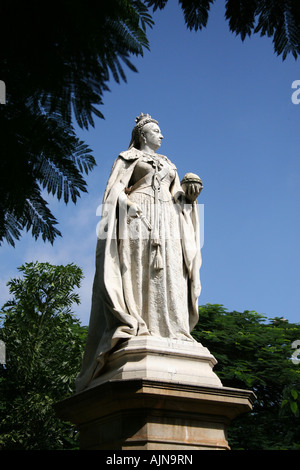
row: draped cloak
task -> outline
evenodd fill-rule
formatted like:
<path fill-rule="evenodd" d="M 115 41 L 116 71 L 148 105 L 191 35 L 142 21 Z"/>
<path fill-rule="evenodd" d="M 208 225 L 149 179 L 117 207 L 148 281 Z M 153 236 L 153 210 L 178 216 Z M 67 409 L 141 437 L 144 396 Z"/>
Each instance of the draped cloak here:
<path fill-rule="evenodd" d="M 75 382 L 77 392 L 83 389 L 95 378 L 100 375 L 105 365 L 108 355 L 121 339 L 127 340 L 135 336 L 144 335 L 157 335 L 149 330 L 144 314 L 135 304 L 126 297 L 125 270 L 128 287 L 128 277 L 130 273 L 122 267 L 122 259 L 120 233 L 121 228 L 120 213 L 120 197 L 128 187 L 131 177 L 136 166 L 144 156 L 142 151 L 132 148 L 121 153 L 115 161 L 105 190 L 102 206 L 102 216 L 98 226 L 96 254 L 96 268 L 93 286 L 90 320 L 86 347 L 81 370 Z M 201 289 L 199 272 L 201 264 L 199 218 L 197 202 L 191 204 L 186 201 L 180 183 L 176 168 L 164 155 L 157 155 L 175 174 L 169 189 L 171 202 L 174 206 L 180 232 L 179 253 L 176 254 L 182 258 L 186 275 L 180 282 L 187 283 L 187 289 L 189 300 L 186 312 L 177 312 L 179 315 L 187 315 L 187 331 L 185 339 L 193 341 L 189 333 L 194 327 L 198 321 L 198 299 Z M 159 324 L 161 312 L 155 312 Z M 178 277 L 181 273 L 174 273 Z M 129 258 L 133 257 L 130 252 Z"/>

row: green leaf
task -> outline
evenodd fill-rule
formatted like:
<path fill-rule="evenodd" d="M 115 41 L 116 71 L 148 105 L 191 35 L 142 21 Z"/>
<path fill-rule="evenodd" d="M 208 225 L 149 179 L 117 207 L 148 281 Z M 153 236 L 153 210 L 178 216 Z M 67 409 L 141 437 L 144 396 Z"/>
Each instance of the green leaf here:
<path fill-rule="evenodd" d="M 298 404 L 295 402 L 290 402 L 290 406 L 291 410 L 292 411 L 294 415 L 296 415 L 298 410 Z"/>
<path fill-rule="evenodd" d="M 290 393 L 294 400 L 297 400 L 298 396 L 298 392 L 294 389 L 291 389 Z"/>

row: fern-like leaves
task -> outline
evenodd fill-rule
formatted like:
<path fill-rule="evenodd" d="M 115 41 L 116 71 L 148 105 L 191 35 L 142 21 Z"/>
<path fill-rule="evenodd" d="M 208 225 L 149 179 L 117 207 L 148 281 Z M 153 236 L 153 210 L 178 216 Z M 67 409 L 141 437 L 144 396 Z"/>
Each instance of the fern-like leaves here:
<path fill-rule="evenodd" d="M 60 200 L 76 202 L 81 193 L 87 191 L 84 176 L 93 169 L 96 163 L 87 145 L 76 137 L 72 123 L 74 117 L 79 127 L 87 129 L 94 124 L 94 117 L 105 118 L 99 108 L 103 105 L 103 93 L 109 90 L 108 83 L 111 77 L 117 82 L 126 81 L 124 66 L 135 72 L 137 71 L 131 60 L 132 55 L 142 55 L 144 48 L 149 48 L 146 32 L 146 27 L 152 27 L 153 21 L 144 2 L 140 0 L 111 0 L 104 2 L 87 2 L 83 0 L 75 0 L 71 3 L 67 0 L 45 0 L 42 4 L 33 0 L 0 3 L 0 14 L 1 20 L 0 43 L 7 46 L 0 50 L 0 63 L 1 77 L 9 86 L 7 92 L 7 105 L 0 107 L 0 244 L 5 240 L 12 245 L 20 238 L 22 230 L 31 230 L 34 238 L 40 237 L 51 242 L 60 234 L 56 227 L 57 222 L 41 194 L 47 192 Z"/>
<path fill-rule="evenodd" d="M 298 0 L 254 0 L 250 2 L 247 0 L 227 0 L 226 5 L 226 18 L 229 22 L 230 30 L 240 36 L 242 40 L 254 33 L 260 33 L 261 36 L 267 36 L 273 39 L 274 52 L 284 60 L 290 52 L 296 60 L 300 53 L 300 4 Z"/>
<path fill-rule="evenodd" d="M 229 23 L 229 27 L 232 32 L 241 37 L 242 41 L 253 34 L 258 33 L 262 36 L 266 35 L 272 39 L 275 53 L 280 56 L 285 60 L 288 54 L 292 54 L 296 60 L 300 53 L 300 0 L 226 0 L 225 5 L 225 16 Z M 213 4 L 215 0 L 179 0 L 187 28 L 191 30 L 198 30 L 206 27 L 208 19 L 211 4 Z M 154 11 L 158 9 L 164 9 L 169 0 L 145 0 L 146 5 Z"/>
<path fill-rule="evenodd" d="M 12 245 L 20 238 L 22 230 L 31 230 L 33 238 L 37 239 L 40 235 L 43 240 L 53 243 L 56 237 L 62 235 L 56 227 L 57 221 L 49 209 L 48 205 L 42 196 L 42 191 L 54 195 L 58 200 L 63 199 L 66 204 L 70 201 L 76 203 L 82 192 L 87 192 L 87 186 L 83 176 L 91 171 L 97 165 L 89 147 L 77 137 L 72 127 L 62 123 L 59 115 L 36 114 L 33 116 L 27 108 L 19 106 L 19 113 L 14 113 L 9 105 L 4 109 L 7 110 L 5 124 L 7 133 L 6 138 L 7 147 L 2 144 L 6 142 L 0 142 L 0 150 L 7 155 L 11 149 L 11 160 L 2 159 L 0 163 L 0 173 L 2 192 L 0 196 L 0 244 L 5 240 Z"/>

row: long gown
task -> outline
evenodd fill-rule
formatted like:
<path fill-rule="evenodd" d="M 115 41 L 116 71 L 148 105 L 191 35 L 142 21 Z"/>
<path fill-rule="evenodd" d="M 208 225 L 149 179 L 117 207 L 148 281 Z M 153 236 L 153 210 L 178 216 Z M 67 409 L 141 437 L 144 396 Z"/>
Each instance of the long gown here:
<path fill-rule="evenodd" d="M 142 209 L 142 218 L 130 218 L 130 211 L 127 219 L 126 236 L 121 240 L 119 248 L 125 300 L 131 315 L 142 318 L 144 329 L 151 335 L 176 339 L 192 340 L 189 329 L 189 303 L 188 276 L 182 253 L 179 208 L 175 203 L 170 191 L 171 186 L 175 179 L 176 171 L 173 166 L 165 159 L 158 157 L 161 161 L 146 155 L 138 161 L 135 169 L 138 173 L 145 172 L 145 176 L 134 185 L 128 196 L 131 201 L 136 203 Z M 158 188 L 154 187 L 153 180 L 156 176 Z M 156 174 L 155 166 L 160 165 Z M 158 195 L 154 197 L 157 190 Z M 156 228 L 157 232 L 153 233 Z"/>
<path fill-rule="evenodd" d="M 201 291 L 199 272 L 201 260 L 197 203 L 189 204 L 185 201 L 176 168 L 165 156 L 157 154 L 153 157 L 133 148 L 120 154 L 115 161 L 108 181 L 103 200 L 103 213 L 99 228 L 96 256 L 96 268 L 93 289 L 91 314 L 86 348 L 81 371 L 76 380 L 76 387 L 78 391 L 84 388 L 102 372 L 109 354 L 119 341 L 141 335 L 149 335 L 190 341 L 194 341 L 190 333 L 198 320 L 198 297 Z M 138 204 L 141 210 L 140 217 L 132 217 L 128 210 L 127 197 L 130 202 Z M 142 175 L 137 181 L 136 175 Z"/>

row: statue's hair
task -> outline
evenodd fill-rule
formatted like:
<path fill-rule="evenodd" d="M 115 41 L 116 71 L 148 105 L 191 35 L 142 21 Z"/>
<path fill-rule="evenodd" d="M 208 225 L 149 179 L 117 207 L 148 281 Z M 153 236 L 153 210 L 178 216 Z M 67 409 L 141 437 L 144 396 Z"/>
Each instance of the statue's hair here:
<path fill-rule="evenodd" d="M 146 114 L 141 113 L 135 120 L 136 124 L 132 131 L 132 135 L 131 140 L 129 145 L 129 149 L 133 147 L 139 149 L 140 149 L 140 139 L 142 131 L 143 126 L 149 123 L 153 123 L 157 124 L 159 123 L 148 114 L 144 115 Z"/>

